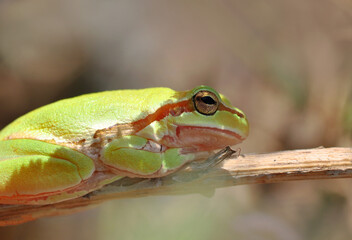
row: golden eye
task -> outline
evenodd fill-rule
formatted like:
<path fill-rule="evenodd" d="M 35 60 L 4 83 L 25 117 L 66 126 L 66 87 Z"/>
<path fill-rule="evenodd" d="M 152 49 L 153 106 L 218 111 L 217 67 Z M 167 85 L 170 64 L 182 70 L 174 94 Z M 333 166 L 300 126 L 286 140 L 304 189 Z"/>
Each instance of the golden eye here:
<path fill-rule="evenodd" d="M 200 113 L 204 115 L 214 115 L 217 110 L 219 105 L 219 101 L 217 97 L 214 93 L 207 91 L 198 91 L 193 97 L 193 101 L 195 109 Z"/>

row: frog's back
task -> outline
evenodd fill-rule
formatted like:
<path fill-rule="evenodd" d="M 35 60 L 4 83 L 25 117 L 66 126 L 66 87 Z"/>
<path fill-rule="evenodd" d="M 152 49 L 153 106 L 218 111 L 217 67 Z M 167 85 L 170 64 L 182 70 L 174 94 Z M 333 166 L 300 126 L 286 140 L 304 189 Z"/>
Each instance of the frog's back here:
<path fill-rule="evenodd" d="M 178 93 L 168 88 L 148 88 L 150 89 L 130 90 L 122 90 L 110 91 L 88 94 L 72 98 L 66 99 L 44 106 L 26 114 L 13 122 L 3 129 L 0 133 L 0 140 L 22 138 L 32 138 L 40 140 L 67 141 L 77 141 L 83 136 L 92 136 L 96 130 L 107 128 L 116 124 L 130 123 L 137 120 L 145 117 L 166 103 L 175 101 Z"/>

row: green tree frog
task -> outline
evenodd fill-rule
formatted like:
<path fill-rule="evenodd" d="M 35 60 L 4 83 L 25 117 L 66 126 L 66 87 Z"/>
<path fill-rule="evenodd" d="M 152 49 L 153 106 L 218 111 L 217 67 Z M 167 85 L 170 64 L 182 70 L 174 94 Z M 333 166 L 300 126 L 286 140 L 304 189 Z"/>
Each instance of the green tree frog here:
<path fill-rule="evenodd" d="M 137 90 L 119 90 L 88 94 L 56 102 L 27 113 L 10 124 L 0 132 L 0 204 L 49 204 L 82 196 L 105 185 L 123 177 L 156 178 L 165 176 L 181 168 L 184 164 L 201 158 L 215 150 L 240 143 L 248 136 L 249 128 L 247 119 L 242 111 L 232 106 L 227 98 L 206 86 L 200 86 L 188 91 L 177 91 L 167 88 L 153 88 Z"/>

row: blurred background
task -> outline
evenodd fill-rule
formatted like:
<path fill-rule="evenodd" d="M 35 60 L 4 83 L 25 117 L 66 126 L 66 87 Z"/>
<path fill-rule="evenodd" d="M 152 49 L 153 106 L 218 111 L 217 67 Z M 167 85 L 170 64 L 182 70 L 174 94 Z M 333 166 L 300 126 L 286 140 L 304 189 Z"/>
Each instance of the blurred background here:
<path fill-rule="evenodd" d="M 33 109 L 59 99 L 104 90 L 163 86 L 185 91 L 201 84 L 210 85 L 228 97 L 232 103 L 246 113 L 251 125 L 250 137 L 240 146 L 243 153 L 256 153 L 290 149 L 339 146 L 352 147 L 352 2 L 347 0 L 295 1 L 283 0 L 251 1 L 229 0 L 213 1 L 209 0 L 177 1 L 153 0 L 147 1 L 107 0 L 103 1 L 63 0 L 25 0 L 10 1 L 2 0 L 0 4 L 0 124 L 1 128 L 19 116 Z M 0 239 L 76 239 L 246 239 L 250 240 L 271 239 L 297 240 L 302 239 L 352 239 L 352 179 L 336 180 L 302 181 L 276 184 L 241 186 L 218 189 L 212 198 L 198 195 L 148 197 L 137 199 L 123 199 L 107 202 L 94 209 L 69 216 L 46 218 L 16 226 L 0 228 Z"/>

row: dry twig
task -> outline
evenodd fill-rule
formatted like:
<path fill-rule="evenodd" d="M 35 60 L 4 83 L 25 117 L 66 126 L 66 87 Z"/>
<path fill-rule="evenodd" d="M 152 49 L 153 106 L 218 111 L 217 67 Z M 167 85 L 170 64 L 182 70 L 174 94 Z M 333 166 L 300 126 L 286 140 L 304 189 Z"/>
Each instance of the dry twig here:
<path fill-rule="evenodd" d="M 107 200 L 119 198 L 131 198 L 155 195 L 185 194 L 213 190 L 217 188 L 242 184 L 267 183 L 280 182 L 294 180 L 301 180 L 352 177 L 352 148 L 317 148 L 311 149 L 286 151 L 263 154 L 250 154 L 237 157 L 232 157 L 227 159 L 222 163 L 200 173 L 197 169 L 190 167 L 181 170 L 171 176 L 159 179 L 149 179 L 141 181 L 140 179 L 122 179 L 91 193 L 87 196 L 58 203 L 49 205 L 36 206 L 14 205 L 0 205 L 0 226 L 20 223 L 46 216 L 52 216 L 72 213 L 95 205 Z"/>

